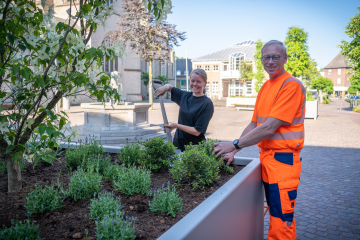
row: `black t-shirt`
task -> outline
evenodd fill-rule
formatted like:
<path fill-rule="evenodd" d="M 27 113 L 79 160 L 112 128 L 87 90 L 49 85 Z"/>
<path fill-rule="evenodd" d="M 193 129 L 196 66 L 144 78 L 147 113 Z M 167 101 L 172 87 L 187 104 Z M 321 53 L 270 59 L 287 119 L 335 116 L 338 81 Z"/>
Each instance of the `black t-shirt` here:
<path fill-rule="evenodd" d="M 174 87 L 173 87 L 171 91 L 171 100 L 178 104 L 180 107 L 178 121 L 178 123 L 187 126 L 194 127 L 198 131 L 202 133 L 198 136 L 192 135 L 181 130 L 177 129 L 174 137 L 173 144 L 182 151 L 184 151 L 184 146 L 191 143 L 195 145 L 204 140 L 205 140 L 205 134 L 209 123 L 213 115 L 214 111 L 214 107 L 212 101 L 205 95 L 200 97 L 196 97 L 190 92 L 182 91 Z"/>

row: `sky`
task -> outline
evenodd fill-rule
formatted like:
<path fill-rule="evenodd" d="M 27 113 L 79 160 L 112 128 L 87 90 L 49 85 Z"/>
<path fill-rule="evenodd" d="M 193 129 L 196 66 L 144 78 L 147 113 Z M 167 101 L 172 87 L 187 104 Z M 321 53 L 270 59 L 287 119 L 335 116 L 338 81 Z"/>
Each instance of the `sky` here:
<path fill-rule="evenodd" d="M 168 15 L 167 19 L 168 23 L 176 24 L 178 31 L 185 31 L 187 39 L 174 49 L 176 56 L 185 58 L 187 50 L 187 58 L 197 58 L 227 48 L 231 45 L 248 40 L 256 40 L 260 39 L 264 42 L 271 40 L 285 41 L 287 31 L 290 26 L 296 26 L 304 29 L 308 34 L 308 42 L 310 57 L 315 60 L 320 68 L 325 67 L 340 51 L 339 45 L 342 40 L 351 41 L 350 37 L 345 33 L 345 28 L 352 17 L 359 13 L 360 0 L 304 0 L 300 1 L 288 0 L 221 0 L 172 0 L 173 13 Z"/>

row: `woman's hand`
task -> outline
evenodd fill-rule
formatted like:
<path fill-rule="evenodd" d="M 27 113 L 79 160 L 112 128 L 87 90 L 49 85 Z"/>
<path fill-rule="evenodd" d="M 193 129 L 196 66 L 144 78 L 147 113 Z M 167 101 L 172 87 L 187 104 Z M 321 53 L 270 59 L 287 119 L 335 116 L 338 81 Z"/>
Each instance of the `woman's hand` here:
<path fill-rule="evenodd" d="M 157 97 L 162 96 L 168 91 L 169 91 L 169 85 L 167 84 L 163 86 L 156 89 L 155 92 L 155 93 Z"/>
<path fill-rule="evenodd" d="M 164 128 L 169 128 L 170 132 L 175 128 L 177 128 L 177 123 L 172 123 L 168 125 L 163 124 L 164 129 L 164 133 L 166 133 L 166 129 Z"/>

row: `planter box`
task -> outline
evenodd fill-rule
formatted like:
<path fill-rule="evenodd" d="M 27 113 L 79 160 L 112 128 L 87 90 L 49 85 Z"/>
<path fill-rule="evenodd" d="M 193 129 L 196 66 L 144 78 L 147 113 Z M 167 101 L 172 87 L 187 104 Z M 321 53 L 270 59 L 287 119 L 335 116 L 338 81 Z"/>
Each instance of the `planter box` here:
<path fill-rule="evenodd" d="M 239 172 L 204 201 L 158 238 L 158 240 L 200 239 L 213 240 L 225 239 L 228 240 L 264 240 L 264 193 L 261 178 L 261 166 L 258 158 L 251 158 L 235 157 L 233 164 L 240 165 L 246 165 L 246 167 Z M 120 147 L 107 146 L 103 145 L 104 152 L 119 153 Z M 68 143 L 62 143 L 60 147 L 67 148 Z M 69 144 L 75 147 L 75 142 Z"/>
<path fill-rule="evenodd" d="M 227 98 L 226 99 L 226 107 L 235 107 L 234 104 L 252 105 L 254 106 L 256 102 L 256 98 L 241 98 L 233 97 L 229 97 Z M 255 108 L 253 107 L 237 107 L 238 110 L 241 109 L 253 110 Z"/>
<path fill-rule="evenodd" d="M 318 116 L 318 109 L 319 103 L 316 99 L 315 101 L 306 101 L 306 109 L 305 118 L 314 118 L 312 119 L 316 120 Z"/>

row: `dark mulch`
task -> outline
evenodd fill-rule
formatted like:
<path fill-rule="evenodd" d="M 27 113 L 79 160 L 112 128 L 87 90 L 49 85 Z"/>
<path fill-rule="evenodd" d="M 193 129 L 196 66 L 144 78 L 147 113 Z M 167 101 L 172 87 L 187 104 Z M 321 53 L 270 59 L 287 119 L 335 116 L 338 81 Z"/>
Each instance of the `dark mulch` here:
<path fill-rule="evenodd" d="M 149 209 L 148 204 L 152 197 L 140 195 L 127 196 L 118 192 L 113 189 L 111 180 L 103 180 L 104 189 L 114 192 L 116 196 L 121 195 L 121 203 L 127 216 L 132 216 L 137 217 L 138 221 L 135 225 L 137 239 L 156 239 L 208 197 L 245 166 L 234 166 L 234 173 L 230 174 L 224 171 L 221 172 L 219 181 L 215 182 L 203 190 L 192 191 L 190 187 L 186 186 L 178 190 L 180 196 L 183 200 L 183 211 L 177 214 L 175 218 L 164 214 L 154 215 Z M 66 167 L 64 153 L 62 153 L 59 161 L 55 161 L 53 165 L 38 164 L 33 171 L 31 164 L 27 164 L 22 173 L 23 183 L 23 189 L 17 193 L 7 193 L 7 177 L 0 172 L 0 227 L 4 225 L 8 228 L 11 224 L 11 219 L 23 220 L 27 219 L 25 204 L 27 193 L 33 189 L 36 182 L 43 182 L 60 179 L 61 184 L 66 188 L 69 183 L 69 172 Z M 75 202 L 70 196 L 64 200 L 64 207 L 54 212 L 46 212 L 42 214 L 31 215 L 30 219 L 34 220 L 39 226 L 40 236 L 45 239 L 73 239 L 74 234 L 84 233 L 86 228 L 89 231 L 88 240 L 95 240 L 95 224 L 93 220 L 89 219 L 89 211 L 90 199 L 83 199 Z M 152 174 L 152 189 L 158 189 L 169 180 L 174 183 L 168 170 L 164 170 Z M 113 161 L 119 161 L 117 154 L 110 154 Z M 79 239 L 85 239 L 84 235 Z"/>

